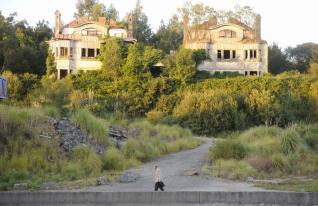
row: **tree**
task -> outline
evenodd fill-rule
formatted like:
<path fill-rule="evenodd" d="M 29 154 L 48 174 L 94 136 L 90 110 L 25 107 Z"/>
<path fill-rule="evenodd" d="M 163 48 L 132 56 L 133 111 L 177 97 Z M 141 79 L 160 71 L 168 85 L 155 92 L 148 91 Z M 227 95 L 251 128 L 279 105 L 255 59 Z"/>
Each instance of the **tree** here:
<path fill-rule="evenodd" d="M 133 37 L 137 39 L 138 42 L 149 44 L 151 42 L 152 36 L 153 35 L 150 27 L 148 23 L 148 18 L 142 10 L 143 8 L 141 4 L 140 0 L 137 0 L 136 6 L 134 10 L 132 11 L 133 23 Z"/>
<path fill-rule="evenodd" d="M 186 49 L 182 47 L 176 52 L 176 54 L 170 56 L 166 61 L 166 65 L 168 72 L 169 77 L 180 81 L 181 81 L 183 85 L 190 81 L 195 74 L 196 72 L 195 62 L 193 59 L 193 54 L 192 50 Z"/>
<path fill-rule="evenodd" d="M 48 55 L 46 59 L 46 75 L 50 77 L 50 76 L 55 75 L 57 70 L 56 71 L 56 66 L 55 59 L 54 55 L 51 49 L 49 49 Z"/>
<path fill-rule="evenodd" d="M 318 63 L 318 44 L 312 43 L 306 43 L 299 45 L 294 48 L 290 47 L 286 50 L 287 56 L 288 54 L 288 58 L 292 63 L 293 69 L 297 70 L 301 72 L 305 72 L 308 70 L 311 63 Z"/>
<path fill-rule="evenodd" d="M 178 10 L 182 17 L 187 16 L 190 20 L 191 25 L 196 26 L 197 26 L 205 21 L 209 20 L 209 18 L 213 16 L 217 16 L 217 12 L 214 8 L 203 4 L 204 3 L 200 3 L 192 4 L 192 3 L 188 1 L 189 2 L 185 2 L 184 6 L 178 9 Z"/>
<path fill-rule="evenodd" d="M 198 26 L 204 22 L 204 21 L 208 21 L 210 18 L 214 16 L 218 18 L 218 23 L 223 24 L 221 23 L 226 23 L 230 17 L 240 20 L 243 23 L 251 27 L 253 26 L 255 18 L 257 14 L 255 12 L 251 7 L 247 6 L 243 6 L 235 5 L 235 7 L 233 11 L 229 10 L 230 11 L 222 10 L 216 10 L 212 7 L 205 5 L 202 3 L 193 4 L 190 2 L 186 2 L 183 7 L 178 9 L 179 12 L 182 17 L 186 17 L 189 18 L 189 23 L 194 27 Z"/>
<path fill-rule="evenodd" d="M 161 49 L 167 54 L 169 54 L 171 50 L 177 50 L 182 43 L 183 37 L 183 30 L 181 22 L 179 20 L 177 15 L 173 15 L 170 19 L 168 25 L 165 25 L 163 21 L 162 21 L 158 31 L 157 32 L 154 37 L 154 43 L 157 48 Z"/>
<path fill-rule="evenodd" d="M 269 67 L 269 72 L 273 74 L 277 74 L 290 70 L 289 65 L 290 67 L 288 60 L 287 61 L 287 56 L 275 42 L 274 44 L 269 46 L 268 54 L 269 61 L 268 59 Z"/>
<path fill-rule="evenodd" d="M 102 63 L 102 69 L 106 71 L 110 76 L 115 78 L 119 76 L 119 72 L 122 66 L 127 55 L 127 47 L 124 43 L 122 39 L 111 37 L 110 37 L 106 39 L 106 44 L 101 47 L 101 50 L 100 59 Z"/>
<path fill-rule="evenodd" d="M 107 9 L 105 13 L 106 20 L 107 19 L 112 19 L 117 21 L 118 19 L 118 12 L 114 6 L 115 5 L 111 4 L 110 5 Z"/>
<path fill-rule="evenodd" d="M 318 77 L 318 63 L 311 63 L 308 71 L 309 73 L 310 74 L 314 76 Z"/>
<path fill-rule="evenodd" d="M 99 17 L 105 16 L 106 12 L 106 8 L 104 4 L 100 3 L 95 3 L 92 7 L 91 12 L 92 14 L 91 15 L 93 19 L 93 20 L 97 21 Z"/>
<path fill-rule="evenodd" d="M 92 16 L 93 12 L 93 8 L 96 3 L 97 5 L 97 0 L 78 0 L 76 4 L 76 6 L 77 12 L 74 13 L 74 17 L 77 18 L 84 16 Z"/>

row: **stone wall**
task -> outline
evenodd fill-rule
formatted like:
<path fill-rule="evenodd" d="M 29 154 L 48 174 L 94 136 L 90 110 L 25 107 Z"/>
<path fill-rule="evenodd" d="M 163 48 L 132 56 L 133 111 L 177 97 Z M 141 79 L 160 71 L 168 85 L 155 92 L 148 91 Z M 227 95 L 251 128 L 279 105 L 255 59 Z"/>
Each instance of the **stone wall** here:
<path fill-rule="evenodd" d="M 95 206 L 106 205 L 117 206 L 121 205 L 126 206 L 155 206 L 159 205 L 180 206 L 235 206 L 280 206 L 294 206 L 298 205 L 305 206 L 311 206 L 318 205 L 318 193 L 304 193 L 282 192 L 107 192 L 36 192 L 32 193 L 24 192 L 5 192 L 0 194 L 0 205 L 15 206 L 68 206 L 72 205 L 81 206 Z"/>

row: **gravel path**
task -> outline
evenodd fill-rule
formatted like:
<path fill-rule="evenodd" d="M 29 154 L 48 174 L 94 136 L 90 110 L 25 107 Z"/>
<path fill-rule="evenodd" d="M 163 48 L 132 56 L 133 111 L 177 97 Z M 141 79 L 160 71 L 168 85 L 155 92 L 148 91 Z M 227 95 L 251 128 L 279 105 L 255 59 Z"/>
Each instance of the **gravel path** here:
<path fill-rule="evenodd" d="M 212 143 L 211 139 L 204 139 L 206 142 L 199 147 L 192 150 L 184 151 L 169 155 L 146 164 L 142 165 L 138 168 L 131 169 L 127 171 L 137 172 L 140 176 L 135 183 L 113 183 L 109 185 L 93 187 L 83 189 L 80 191 L 107 191 L 111 192 L 128 191 L 153 191 L 154 179 L 153 175 L 155 165 L 159 165 L 165 186 L 165 191 L 261 191 L 265 189 L 253 187 L 253 185 L 248 183 L 236 182 L 212 177 L 208 175 L 201 174 L 198 176 L 184 176 L 183 174 L 185 170 L 195 168 L 199 171 L 206 157 L 205 156 Z"/>

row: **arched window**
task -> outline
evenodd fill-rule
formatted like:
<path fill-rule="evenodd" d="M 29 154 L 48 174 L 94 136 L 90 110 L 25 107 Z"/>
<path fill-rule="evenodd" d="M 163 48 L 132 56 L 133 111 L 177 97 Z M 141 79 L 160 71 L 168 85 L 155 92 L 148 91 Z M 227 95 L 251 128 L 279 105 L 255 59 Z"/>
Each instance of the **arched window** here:
<path fill-rule="evenodd" d="M 231 30 L 223 30 L 219 32 L 219 37 L 228 38 L 236 38 L 236 32 L 235 32 Z"/>

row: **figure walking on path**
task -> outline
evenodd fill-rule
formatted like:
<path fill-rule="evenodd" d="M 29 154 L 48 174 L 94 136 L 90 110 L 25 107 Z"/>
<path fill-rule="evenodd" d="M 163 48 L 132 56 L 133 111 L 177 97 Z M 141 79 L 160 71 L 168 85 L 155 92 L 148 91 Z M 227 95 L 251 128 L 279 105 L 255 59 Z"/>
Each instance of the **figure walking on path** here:
<path fill-rule="evenodd" d="M 155 165 L 155 191 L 158 191 L 158 187 L 161 191 L 164 191 L 164 188 L 163 187 L 165 186 L 163 182 L 162 181 L 161 172 L 160 174 L 160 170 L 157 165 L 156 167 Z"/>

